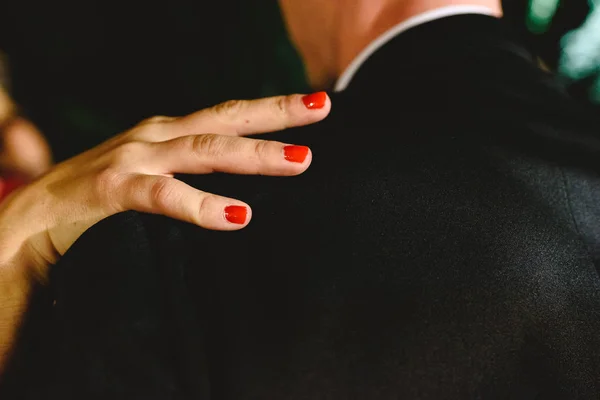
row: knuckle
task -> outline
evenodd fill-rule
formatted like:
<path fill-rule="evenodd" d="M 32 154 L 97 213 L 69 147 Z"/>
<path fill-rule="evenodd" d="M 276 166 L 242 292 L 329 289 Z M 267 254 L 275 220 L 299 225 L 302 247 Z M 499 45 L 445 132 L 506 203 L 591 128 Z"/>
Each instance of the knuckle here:
<path fill-rule="evenodd" d="M 211 209 L 210 204 L 212 199 L 214 199 L 214 196 L 210 194 L 204 194 L 200 199 L 198 207 L 197 212 L 194 217 L 194 223 L 201 225 L 208 219 Z"/>
<path fill-rule="evenodd" d="M 214 110 L 217 114 L 226 118 L 233 118 L 239 115 L 245 108 L 246 102 L 242 100 L 229 100 L 214 107 Z"/>
<path fill-rule="evenodd" d="M 119 209 L 120 203 L 118 200 L 118 196 L 121 192 L 120 188 L 124 178 L 120 172 L 113 168 L 105 168 L 98 173 L 95 177 L 93 189 L 95 192 L 96 196 L 99 200 L 100 204 L 108 208 Z"/>
<path fill-rule="evenodd" d="M 275 114 L 280 121 L 281 125 L 280 129 L 286 129 L 289 125 L 290 113 L 292 109 L 290 106 L 290 96 L 280 96 L 274 103 L 274 110 Z"/>
<path fill-rule="evenodd" d="M 153 116 L 145 119 L 141 121 L 138 125 L 139 126 L 145 125 L 160 124 L 171 121 L 174 118 L 165 116 L 159 115 L 156 116 Z"/>
<path fill-rule="evenodd" d="M 105 168 L 96 175 L 95 188 L 100 191 L 105 193 L 113 191 L 116 187 L 119 180 L 119 173 L 117 170 L 110 168 Z"/>
<path fill-rule="evenodd" d="M 170 208 L 173 204 L 177 195 L 174 186 L 167 177 L 163 179 L 159 179 L 151 185 L 150 191 L 150 195 L 154 206 L 159 210 L 164 210 Z"/>
<path fill-rule="evenodd" d="M 139 123 L 139 124 L 129 131 L 127 136 L 131 139 L 136 139 L 141 140 L 145 139 L 160 138 L 163 134 L 166 128 L 166 123 L 175 120 L 176 118 L 161 116 L 156 116 L 147 119 Z"/>
<path fill-rule="evenodd" d="M 287 116 L 288 106 L 287 101 L 288 103 L 288 97 L 284 96 L 280 96 L 275 103 L 276 109 L 277 112 L 282 116 Z"/>
<path fill-rule="evenodd" d="M 254 154 L 260 159 L 267 157 L 270 143 L 269 141 L 261 140 L 256 140 L 254 144 Z"/>
<path fill-rule="evenodd" d="M 138 141 L 129 141 L 118 145 L 111 153 L 111 164 L 116 165 L 125 165 L 130 164 L 136 160 L 139 159 L 141 154 L 146 150 L 147 146 L 145 143 Z"/>
<path fill-rule="evenodd" d="M 214 134 L 205 134 L 203 135 L 198 135 L 193 137 L 191 146 L 195 154 L 199 156 L 219 157 L 224 153 L 225 144 L 222 137 L 218 135 Z"/>

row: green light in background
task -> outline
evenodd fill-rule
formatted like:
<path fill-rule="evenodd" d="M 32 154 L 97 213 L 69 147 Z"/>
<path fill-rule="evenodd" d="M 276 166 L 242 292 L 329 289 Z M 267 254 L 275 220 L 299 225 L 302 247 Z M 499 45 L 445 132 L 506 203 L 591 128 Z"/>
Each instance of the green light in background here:
<path fill-rule="evenodd" d="M 541 34 L 547 31 L 556 12 L 560 3 L 560 0 L 530 0 L 530 2 L 526 22 L 528 28 L 532 33 Z"/>
<path fill-rule="evenodd" d="M 590 98 L 593 102 L 600 103 L 600 0 L 589 1 L 591 12 L 581 26 L 571 31 L 564 35 L 561 41 L 561 46 L 562 50 L 558 65 L 558 71 L 560 75 L 567 77 L 573 81 L 577 81 L 591 77 L 594 81 L 589 90 Z"/>

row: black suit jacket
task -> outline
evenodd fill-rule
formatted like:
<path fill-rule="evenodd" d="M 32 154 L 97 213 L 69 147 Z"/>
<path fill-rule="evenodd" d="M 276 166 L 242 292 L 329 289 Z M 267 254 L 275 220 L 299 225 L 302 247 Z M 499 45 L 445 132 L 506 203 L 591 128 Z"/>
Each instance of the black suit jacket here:
<path fill-rule="evenodd" d="M 88 231 L 53 269 L 52 287 L 38 292 L 11 367 L 4 380 L 4 398 L 175 399 L 406 399 L 549 398 L 597 399 L 600 395 L 600 280 L 594 264 L 598 254 L 597 164 L 599 147 L 597 119 L 572 102 L 550 75 L 538 70 L 533 57 L 498 19 L 468 14 L 435 21 L 401 34 L 367 61 L 346 91 L 333 96 L 333 115 L 316 126 L 272 135 L 279 140 L 310 145 L 314 154 L 313 166 L 299 178 L 208 176 L 187 179 L 204 190 L 241 198 L 253 206 L 253 223 L 241 232 L 210 232 L 159 217 L 127 212 L 104 221 Z"/>

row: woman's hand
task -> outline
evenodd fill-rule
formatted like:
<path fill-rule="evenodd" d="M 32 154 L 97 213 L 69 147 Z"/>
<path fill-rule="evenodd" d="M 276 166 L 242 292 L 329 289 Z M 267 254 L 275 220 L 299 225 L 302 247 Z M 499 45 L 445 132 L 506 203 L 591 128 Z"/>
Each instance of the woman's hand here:
<path fill-rule="evenodd" d="M 245 227 L 251 219 L 251 208 L 241 201 L 197 190 L 174 178 L 174 173 L 205 174 L 214 172 L 290 176 L 305 172 L 311 161 L 311 152 L 305 147 L 239 137 L 244 135 L 275 131 L 316 122 L 326 117 L 331 103 L 324 92 L 308 96 L 295 95 L 248 101 L 232 101 L 179 118 L 157 117 L 146 120 L 128 131 L 78 156 L 57 165 L 42 177 L 12 194 L 0 206 L 0 366 L 2 357 L 1 347 L 9 348 L 32 279 L 45 280 L 49 266 L 57 261 L 83 232 L 99 221 L 111 215 L 128 210 L 160 214 L 216 230 L 235 230 Z"/>
<path fill-rule="evenodd" d="M 232 101 L 180 118 L 156 117 L 146 120 L 130 130 L 76 157 L 58 165 L 41 178 L 9 197 L 0 207 L 0 266 L 17 257 L 26 258 L 39 272 L 56 261 L 84 231 L 97 222 L 113 214 L 128 210 L 160 214 L 215 230 L 237 230 L 247 225 L 251 217 L 250 206 L 240 201 L 197 190 L 174 178 L 174 173 L 205 174 L 214 172 L 290 176 L 299 174 L 307 169 L 311 161 L 310 151 L 306 147 L 239 137 L 245 135 L 281 130 L 290 127 L 308 124 L 323 120 L 330 110 L 330 104 L 325 92 L 309 96 L 294 95 L 249 101 Z"/>

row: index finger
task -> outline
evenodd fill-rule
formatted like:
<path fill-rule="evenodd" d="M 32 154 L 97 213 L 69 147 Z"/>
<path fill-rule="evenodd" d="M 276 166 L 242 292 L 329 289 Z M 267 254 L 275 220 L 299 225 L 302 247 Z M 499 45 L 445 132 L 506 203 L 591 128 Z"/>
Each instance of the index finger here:
<path fill-rule="evenodd" d="M 308 125 L 322 120 L 329 114 L 331 107 L 331 102 L 326 92 L 319 92 L 308 95 L 295 94 L 284 96 L 277 96 L 254 100 L 235 100 L 226 102 L 173 121 L 173 131 L 176 135 L 169 138 L 208 133 L 214 133 L 224 135 L 235 135 L 240 136 L 278 131 L 293 127 Z"/>

